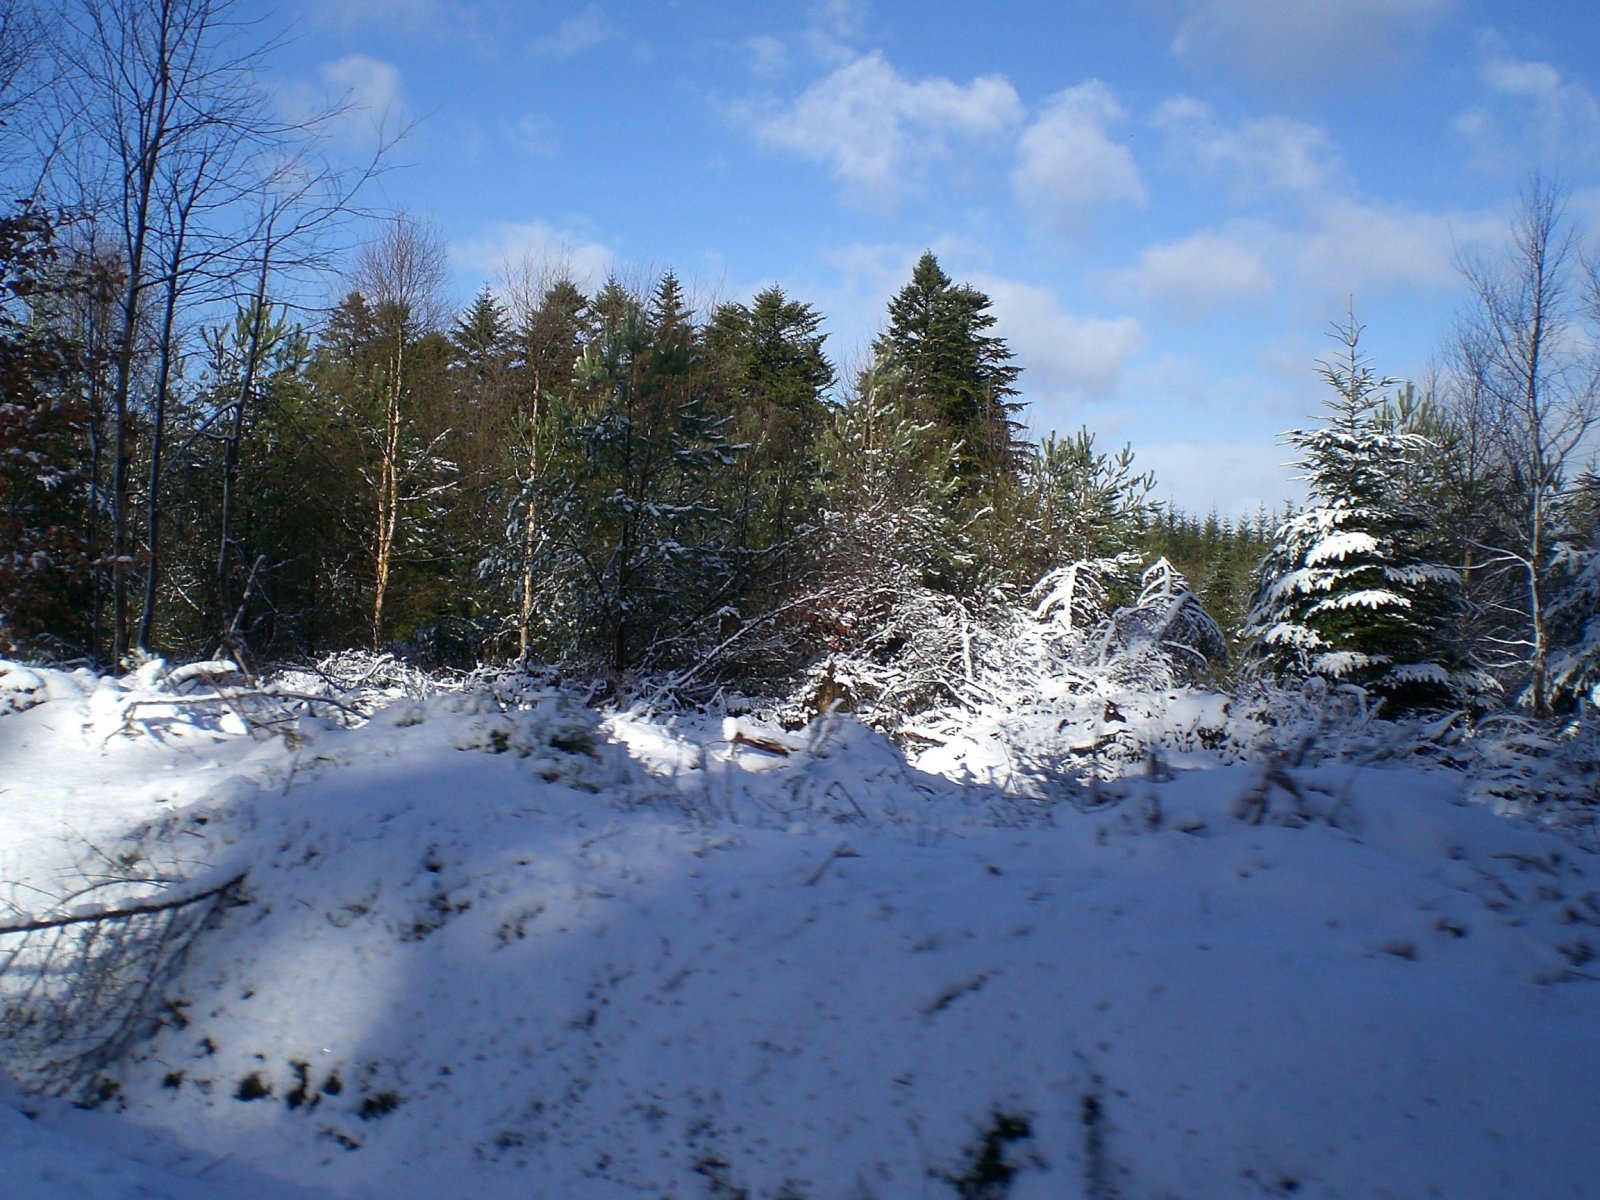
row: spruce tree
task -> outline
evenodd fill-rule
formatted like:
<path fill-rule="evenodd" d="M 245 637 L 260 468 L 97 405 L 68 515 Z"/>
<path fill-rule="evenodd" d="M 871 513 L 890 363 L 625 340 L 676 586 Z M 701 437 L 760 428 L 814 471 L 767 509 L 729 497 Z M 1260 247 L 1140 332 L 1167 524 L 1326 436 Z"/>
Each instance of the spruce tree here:
<path fill-rule="evenodd" d="M 874 346 L 876 354 L 893 368 L 916 416 L 940 428 L 951 444 L 950 473 L 962 495 L 979 491 L 985 480 L 1000 475 L 1016 476 L 1020 464 L 1015 383 L 1020 373 L 1004 340 L 990 333 L 995 323 L 989 297 L 971 286 L 953 283 L 930 250 L 921 257 L 908 284 L 889 303 L 889 327 Z"/>
<path fill-rule="evenodd" d="M 507 540 L 512 551 L 531 545 L 537 568 L 528 577 L 539 593 L 531 610 L 541 625 L 534 638 L 556 659 L 600 666 L 617 682 L 634 667 L 678 663 L 693 647 L 699 622 L 715 613 L 728 594 L 725 519 L 712 501 L 721 476 L 735 460 L 707 396 L 696 331 L 675 295 L 670 275 L 657 290 L 649 308 L 608 284 L 599 330 L 583 347 L 570 395 L 550 397 L 551 456 L 541 476 L 533 479 L 513 509 Z M 539 527 L 528 537 L 529 514 L 538 514 Z"/>
<path fill-rule="evenodd" d="M 1450 660 L 1444 631 L 1460 586 L 1457 571 L 1438 564 L 1429 553 L 1426 517 L 1408 504 L 1407 466 L 1428 450 L 1422 435 L 1389 427 L 1379 418 L 1385 390 L 1396 381 L 1377 378 L 1358 347 L 1361 328 L 1352 318 L 1332 332 L 1346 351 L 1341 358 L 1320 365 L 1319 373 L 1333 390 L 1323 427 L 1287 433 L 1286 441 L 1297 449 L 1308 485 L 1309 505 L 1283 522 L 1258 572 L 1258 584 L 1243 634 L 1254 641 L 1261 665 L 1280 678 L 1313 676 L 1356 684 L 1387 699 L 1393 707 L 1428 707 L 1460 701 L 1468 690 L 1469 677 Z"/>
<path fill-rule="evenodd" d="M 730 303 L 717 308 L 706 334 L 706 351 L 721 409 L 729 415 L 729 438 L 744 447 L 725 502 L 738 522 L 740 545 L 748 554 L 760 588 L 779 588 L 798 568 L 793 542 L 801 526 L 814 523 L 817 505 L 818 440 L 830 417 L 824 394 L 834 381 L 834 371 L 822 349 L 821 316 L 810 306 L 790 299 L 775 285 L 758 293 L 750 304 Z"/>

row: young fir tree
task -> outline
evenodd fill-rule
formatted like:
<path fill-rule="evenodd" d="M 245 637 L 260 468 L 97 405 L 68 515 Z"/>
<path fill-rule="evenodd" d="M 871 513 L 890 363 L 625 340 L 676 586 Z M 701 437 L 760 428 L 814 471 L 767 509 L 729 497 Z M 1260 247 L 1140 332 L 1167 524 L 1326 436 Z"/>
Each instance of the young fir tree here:
<path fill-rule="evenodd" d="M 1432 560 L 1427 548 L 1428 526 L 1424 516 L 1407 504 L 1406 464 L 1427 451 L 1426 438 L 1389 427 L 1379 417 L 1383 391 L 1395 381 L 1376 378 L 1358 348 L 1361 327 L 1352 319 L 1332 332 L 1346 351 L 1341 358 L 1321 365 L 1319 372 L 1333 390 L 1324 427 L 1289 432 L 1285 439 L 1298 450 L 1309 493 L 1309 505 L 1280 524 L 1272 547 L 1263 560 L 1244 635 L 1255 642 L 1262 665 L 1277 677 L 1313 676 L 1360 685 L 1401 709 L 1459 702 L 1471 681 L 1448 659 L 1443 632 L 1460 584 L 1457 572 Z"/>

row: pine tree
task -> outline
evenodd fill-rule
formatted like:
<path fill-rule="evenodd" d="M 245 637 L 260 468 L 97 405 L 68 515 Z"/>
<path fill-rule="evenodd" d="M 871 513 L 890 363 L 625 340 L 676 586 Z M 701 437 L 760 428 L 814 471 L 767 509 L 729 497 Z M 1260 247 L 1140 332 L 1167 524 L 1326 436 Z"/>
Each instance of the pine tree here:
<path fill-rule="evenodd" d="M 1319 373 L 1333 390 L 1325 426 L 1291 432 L 1285 440 L 1299 451 L 1310 497 L 1308 506 L 1282 523 L 1258 573 L 1258 585 L 1243 634 L 1255 642 L 1261 664 L 1276 676 L 1315 676 L 1356 684 L 1383 696 L 1395 707 L 1424 707 L 1460 701 L 1471 681 L 1447 656 L 1444 631 L 1459 585 L 1459 574 L 1429 556 L 1425 516 L 1406 505 L 1405 466 L 1428 450 L 1425 437 L 1388 428 L 1380 418 L 1384 390 L 1395 381 L 1376 378 L 1358 348 L 1361 327 L 1352 319 L 1332 332 L 1345 350 L 1343 358 L 1320 365 Z"/>
<path fill-rule="evenodd" d="M 1043 568 L 1068 562 L 1114 558 L 1135 551 L 1153 514 L 1148 497 L 1155 484 L 1152 473 L 1135 471 L 1131 446 L 1125 446 L 1115 454 L 1095 450 L 1095 436 L 1084 428 L 1068 439 L 1050 433 L 1034 448 L 1027 461 L 1026 486 L 1034 500 L 1037 552 L 1044 556 Z"/>

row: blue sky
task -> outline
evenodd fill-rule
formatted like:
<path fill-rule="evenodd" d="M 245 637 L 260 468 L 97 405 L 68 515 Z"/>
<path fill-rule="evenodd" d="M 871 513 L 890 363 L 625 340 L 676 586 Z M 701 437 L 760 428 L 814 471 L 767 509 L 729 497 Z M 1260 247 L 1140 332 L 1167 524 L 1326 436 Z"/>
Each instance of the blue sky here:
<path fill-rule="evenodd" d="M 431 218 L 450 244 L 460 303 L 526 256 L 563 258 L 590 284 L 612 269 L 631 279 L 672 267 L 704 303 L 744 298 L 773 281 L 826 314 L 832 356 L 856 364 L 920 252 L 932 247 L 949 273 L 986 291 L 1018 361 L 1032 430 L 1089 428 L 1107 449 L 1131 441 L 1140 466 L 1156 470 L 1159 496 L 1196 511 L 1248 512 L 1299 495 L 1277 435 L 1316 417 L 1321 396 L 1314 363 L 1334 347 L 1324 334 L 1352 301 L 1378 372 L 1423 378 L 1464 298 L 1456 257 L 1500 247 L 1519 191 L 1536 169 L 1564 183 L 1573 217 L 1600 230 L 1600 5 L 1590 0 L 1102 0 L 976 4 L 968 0 L 831 0 L 788 7 L 760 3 L 466 0 L 245 0 L 293 39 L 268 60 L 266 81 L 289 106 L 341 94 L 360 104 L 337 134 L 356 155 L 378 116 L 415 126 L 366 202 Z"/>

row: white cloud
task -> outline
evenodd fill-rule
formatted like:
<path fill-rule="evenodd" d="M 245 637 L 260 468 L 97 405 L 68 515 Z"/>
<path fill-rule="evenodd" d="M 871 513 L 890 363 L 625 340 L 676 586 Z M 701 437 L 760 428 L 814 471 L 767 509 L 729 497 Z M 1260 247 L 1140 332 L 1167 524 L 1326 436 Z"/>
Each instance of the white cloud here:
<path fill-rule="evenodd" d="M 1168 153 L 1177 161 L 1211 178 L 1225 180 L 1230 200 L 1244 206 L 1276 197 L 1311 197 L 1346 187 L 1345 170 L 1327 134 L 1319 127 L 1288 118 L 1267 117 L 1227 126 L 1202 102 L 1182 96 L 1165 102 L 1157 111 L 1152 122 L 1166 137 Z"/>
<path fill-rule="evenodd" d="M 867 0 L 816 0 L 810 7 L 811 20 L 816 28 L 828 36 L 846 41 L 861 37 L 867 24 L 868 6 Z"/>
<path fill-rule="evenodd" d="M 1105 400 L 1116 396 L 1127 361 L 1145 342 L 1140 324 L 1131 317 L 1087 317 L 1063 312 L 1053 292 L 1043 287 L 980 274 L 970 281 L 991 298 L 996 322 L 993 332 L 1007 340 L 1017 363 L 1025 368 L 1019 386 L 1035 412 L 1036 423 L 1065 428 L 1064 417 L 1073 402 L 1084 399 Z M 1053 419 L 1059 412 L 1064 420 Z"/>
<path fill-rule="evenodd" d="M 601 284 L 614 267 L 618 256 L 610 247 L 571 231 L 557 228 L 542 220 L 528 222 L 498 222 L 489 226 L 477 237 L 465 240 L 452 246 L 452 256 L 459 267 L 486 275 L 499 275 L 525 262 L 558 266 L 564 269 L 581 288 L 592 289 Z"/>
<path fill-rule="evenodd" d="M 1161 502 L 1171 502 L 1189 514 L 1205 514 L 1214 506 L 1221 516 L 1232 518 L 1254 517 L 1262 506 L 1273 516 L 1280 512 L 1285 501 L 1303 502 L 1304 485 L 1292 479 L 1285 450 L 1268 437 L 1242 438 L 1237 436 L 1218 441 L 1193 440 L 1176 442 L 1142 441 L 1134 445 L 1136 469 L 1153 471 L 1158 485 L 1152 497 Z"/>
<path fill-rule="evenodd" d="M 748 70 L 759 78 L 772 78 L 785 73 L 789 63 L 789 50 L 786 44 L 779 39 L 764 34 L 745 39 L 744 46 L 748 56 Z"/>
<path fill-rule="evenodd" d="M 617 37 L 618 31 L 598 4 L 589 4 L 579 12 L 561 21 L 553 32 L 534 40 L 530 48 L 537 54 L 561 58 L 573 57 Z"/>
<path fill-rule="evenodd" d="M 387 113 L 401 113 L 404 107 L 398 68 L 391 63 L 356 53 L 324 65 L 321 69 L 322 79 L 348 97 L 351 106 L 373 115 L 375 120 Z"/>
<path fill-rule="evenodd" d="M 1199 67 L 1222 66 L 1264 83 L 1292 87 L 1297 91 L 1337 83 L 1346 85 L 1354 78 L 1369 79 L 1404 62 L 1407 51 L 1452 4 L 1453 0 L 1190 0 L 1172 45 L 1173 53 Z"/>
<path fill-rule="evenodd" d="M 1489 172 L 1513 172 L 1532 166 L 1570 167 L 1573 162 L 1600 162 L 1600 101 L 1585 85 L 1565 78 L 1558 69 L 1547 63 L 1513 58 L 1499 39 L 1489 35 L 1481 43 L 1483 59 L 1478 76 L 1485 92 L 1483 100 L 1457 117 L 1455 128 L 1471 144 L 1473 165 Z"/>
<path fill-rule="evenodd" d="M 1262 229 L 1244 233 L 1202 232 L 1171 242 L 1145 248 L 1136 267 L 1122 275 L 1121 284 L 1138 295 L 1186 318 L 1202 318 L 1232 306 L 1264 301 L 1274 293 L 1276 281 L 1261 249 L 1267 240 Z"/>
<path fill-rule="evenodd" d="M 1121 201 L 1142 206 L 1147 197 L 1130 149 L 1113 141 L 1108 130 L 1128 117 L 1107 86 L 1098 80 L 1091 80 L 1057 93 L 1047 101 L 1041 114 L 1023 131 L 1018 144 L 1019 160 L 1013 175 L 1013 185 L 1021 205 L 1071 232 L 1083 228 L 1092 209 Z"/>
<path fill-rule="evenodd" d="M 1020 120 L 1022 106 L 1013 87 L 1000 76 L 985 76 L 963 85 L 944 78 L 907 80 L 877 53 L 854 57 L 787 104 L 760 108 L 746 106 L 734 114 L 751 128 L 763 145 L 824 164 L 835 177 L 878 202 L 893 202 L 932 163 L 946 157 L 956 143 L 975 145 L 1009 132 Z"/>
<path fill-rule="evenodd" d="M 277 93 L 277 103 L 286 121 L 313 125 L 338 141 L 357 146 L 397 133 L 408 121 L 400 70 L 392 63 L 356 53 L 321 65 L 313 78 L 303 78 L 284 85 Z"/>
<path fill-rule="evenodd" d="M 553 157 L 559 152 L 559 135 L 555 124 L 549 117 L 536 113 L 526 113 L 505 126 L 505 135 L 510 142 L 526 155 L 543 158 Z"/>
<path fill-rule="evenodd" d="M 1372 202 L 1335 201 L 1318 210 L 1315 224 L 1306 231 L 1296 253 L 1296 268 L 1308 286 L 1327 302 L 1343 303 L 1349 296 L 1361 297 L 1402 286 L 1443 290 L 1460 286 L 1460 276 L 1456 266 L 1458 243 L 1476 238 L 1478 220 Z"/>

